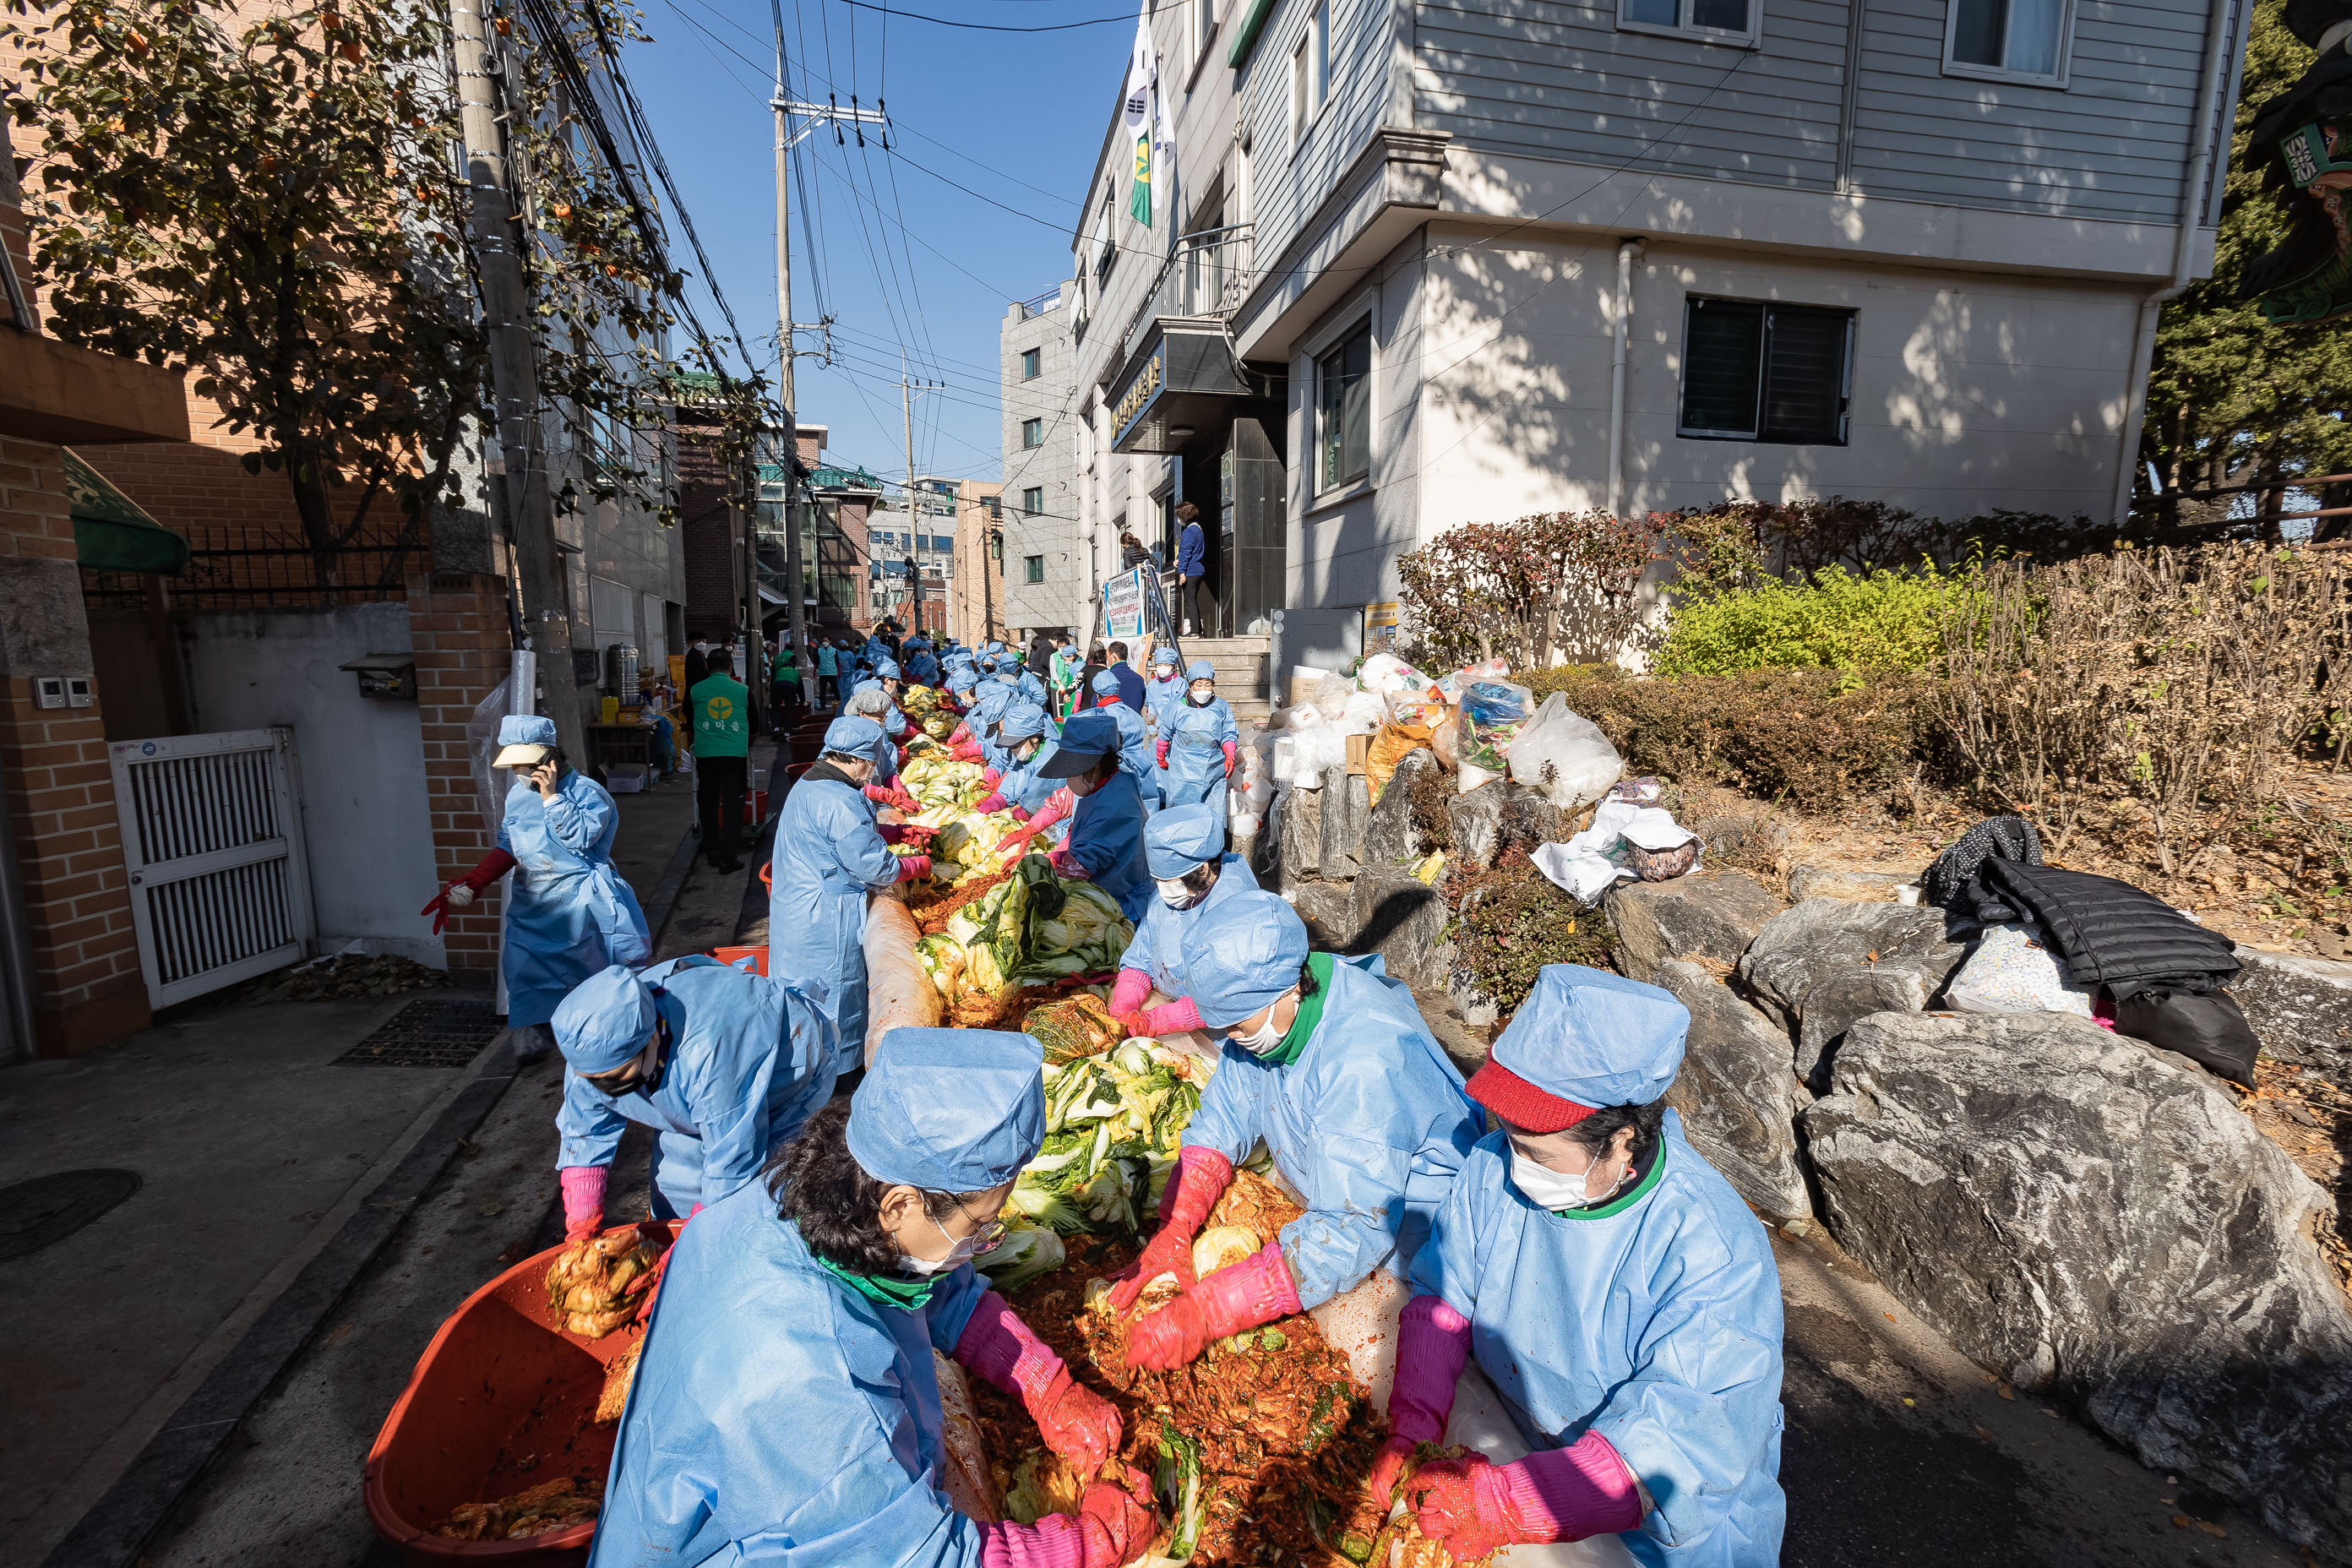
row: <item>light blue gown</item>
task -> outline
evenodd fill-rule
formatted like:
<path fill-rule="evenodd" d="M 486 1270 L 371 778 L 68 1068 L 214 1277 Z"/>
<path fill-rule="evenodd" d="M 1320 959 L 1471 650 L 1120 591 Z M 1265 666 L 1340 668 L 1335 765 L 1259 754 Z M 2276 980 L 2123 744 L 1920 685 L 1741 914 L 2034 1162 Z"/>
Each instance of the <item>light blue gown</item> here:
<path fill-rule="evenodd" d="M 1309 1210 L 1281 1232 L 1281 1250 L 1297 1276 L 1301 1306 L 1310 1309 L 1352 1288 L 1383 1264 L 1399 1273 L 1427 1236 L 1433 1217 L 1482 1128 L 1479 1109 L 1466 1095 L 1459 1074 L 1426 1027 L 1406 987 L 1387 978 L 1378 956 L 1335 962 L 1319 1024 L 1295 1061 L 1276 1067 L 1228 1042 L 1181 1143 L 1212 1148 L 1239 1164 L 1263 1138 L 1278 1172 Z"/>
<path fill-rule="evenodd" d="M 1162 804 L 1170 807 L 1205 802 L 1223 807 L 1227 781 L 1223 743 L 1237 739 L 1238 731 L 1221 699 L 1206 707 L 1186 706 L 1175 716 Z"/>
<path fill-rule="evenodd" d="M 497 843 L 518 861 L 507 883 L 502 969 L 508 991 L 508 1024 L 514 1028 L 547 1024 L 564 995 L 583 980 L 613 964 L 638 965 L 650 957 L 651 942 L 645 917 L 632 889 L 611 864 L 610 852 L 619 825 L 615 804 L 605 789 L 575 772 L 566 772 L 555 799 L 544 802 L 535 787 L 519 781 L 508 792 Z"/>
<path fill-rule="evenodd" d="M 1656 1505 L 1638 1530 L 1619 1537 L 1637 1560 L 1658 1568 L 1767 1568 L 1779 1563 L 1787 1506 L 1777 1479 L 1781 1442 L 1782 1299 L 1766 1233 L 1725 1179 L 1693 1151 L 1668 1109 L 1658 1167 L 1635 1191 L 1591 1213 L 1539 1210 L 1508 1182 L 1508 1149 L 1499 1131 L 1480 1142 L 1465 1163 L 1411 1269 L 1414 1292 L 1439 1296 L 1471 1322 L 1473 1352 L 1532 1447 L 1561 1447 L 1597 1429 L 1643 1482 Z"/>
<path fill-rule="evenodd" d="M 1114 702 L 1106 709 L 1118 727 L 1120 743 L 1119 770 L 1136 780 L 1147 818 L 1160 808 L 1160 781 L 1143 717 L 1122 702 Z"/>
<path fill-rule="evenodd" d="M 708 1209 L 688 1226 L 670 1260 L 617 1438 L 604 1507 L 589 1560 L 592 1568 L 686 1568 L 699 1563 L 816 1568 L 980 1568 L 982 1530 L 950 1506 L 940 1491 L 944 1422 L 932 1352 L 951 1352 L 985 1289 L 968 1264 L 947 1274 L 927 1305 L 910 1311 L 880 1305 L 854 1291 L 817 1262 L 758 1182 Z"/>
<path fill-rule="evenodd" d="M 1120 961 L 1120 967 L 1148 973 L 1159 993 L 1175 1001 L 1192 994 L 1182 963 L 1182 938 L 1188 926 L 1234 895 L 1258 889 L 1254 875 L 1244 858 L 1228 851 L 1221 856 L 1217 879 L 1200 903 L 1181 911 L 1171 907 L 1155 893 Z"/>
<path fill-rule="evenodd" d="M 1085 868 L 1090 879 L 1118 900 L 1127 920 L 1139 922 L 1150 905 L 1158 902 L 1155 886 L 1148 872 L 1142 836 L 1145 816 L 1139 789 L 1131 776 L 1118 770 L 1091 794 L 1076 800 L 1064 848 Z"/>
<path fill-rule="evenodd" d="M 829 1006 L 838 1035 L 835 1067 L 845 1073 L 863 1067 L 866 1027 L 866 974 L 862 942 L 869 891 L 887 887 L 898 878 L 898 863 L 877 831 L 874 809 L 860 791 L 838 780 L 804 778 L 788 793 L 779 816 L 772 853 L 768 976 L 801 988 Z"/>
<path fill-rule="evenodd" d="M 1187 688 L 1185 680 L 1180 675 L 1168 679 L 1148 679 L 1145 684 L 1145 715 L 1149 718 L 1152 742 L 1163 738 L 1172 738 L 1175 714 L 1184 706 Z M 1159 768 L 1154 756 L 1153 767 L 1160 805 L 1166 805 L 1166 791 L 1170 781 L 1168 770 Z"/>
<path fill-rule="evenodd" d="M 568 1068 L 556 1122 L 560 1142 L 557 1166 L 611 1165 L 627 1121 L 638 1121 L 660 1132 L 655 1160 L 656 1218 L 680 1217 L 755 1179 L 772 1149 L 790 1137 L 830 1097 L 836 1076 L 834 1024 L 822 1007 L 785 985 L 698 956 L 666 962 L 642 973 L 673 1042 L 662 1074 L 653 1091 L 607 1095 Z"/>

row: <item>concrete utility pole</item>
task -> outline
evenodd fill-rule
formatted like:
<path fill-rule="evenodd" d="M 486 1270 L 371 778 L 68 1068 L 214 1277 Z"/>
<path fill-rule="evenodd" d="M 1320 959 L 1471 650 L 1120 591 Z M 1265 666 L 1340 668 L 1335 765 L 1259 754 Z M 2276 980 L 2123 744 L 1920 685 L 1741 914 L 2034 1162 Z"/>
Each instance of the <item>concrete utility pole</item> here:
<path fill-rule="evenodd" d="M 814 708 L 814 658 L 805 624 L 801 531 L 795 507 L 797 442 L 789 238 L 789 131 L 787 123 L 786 66 L 781 0 L 772 0 L 776 42 L 776 81 L 772 103 L 776 132 L 774 163 L 781 404 L 784 414 L 783 449 L 780 455 L 783 481 L 782 516 L 785 535 L 788 628 L 804 705 Z"/>
<path fill-rule="evenodd" d="M 922 574 L 925 555 L 915 484 L 916 469 L 911 431 L 911 399 L 916 394 L 940 389 L 944 382 L 910 380 L 908 376 L 905 351 L 902 347 L 902 417 L 904 421 L 907 463 L 906 505 L 909 530 L 908 563 L 914 584 L 914 629 L 920 633 L 924 628 L 924 602 L 927 595 L 927 586 Z"/>
<path fill-rule="evenodd" d="M 482 278 L 498 431 L 508 492 L 508 510 L 522 600 L 522 626 L 547 679 L 559 745 L 576 768 L 591 762 L 572 676 L 568 582 L 556 544 L 536 377 L 536 343 L 518 248 L 520 226 L 509 194 L 499 107 L 490 75 L 502 68 L 491 53 L 479 0 L 450 0 L 457 89 L 471 197 L 470 230 Z M 511 697 L 515 711 L 530 711 L 536 695 L 516 690 Z"/>

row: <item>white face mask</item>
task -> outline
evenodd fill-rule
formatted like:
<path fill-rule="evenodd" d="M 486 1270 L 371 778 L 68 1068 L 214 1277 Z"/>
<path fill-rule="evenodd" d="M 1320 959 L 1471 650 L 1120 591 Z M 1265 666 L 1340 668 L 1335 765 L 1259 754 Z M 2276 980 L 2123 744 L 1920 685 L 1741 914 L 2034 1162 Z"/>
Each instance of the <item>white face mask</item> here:
<path fill-rule="evenodd" d="M 1205 893 L 1194 893 L 1181 879 L 1156 880 L 1155 886 L 1161 900 L 1173 910 L 1183 910 L 1195 906 L 1205 897 Z"/>
<path fill-rule="evenodd" d="M 1251 1054 L 1263 1057 L 1278 1048 L 1288 1032 L 1288 1026 L 1277 1021 L 1284 1000 L 1295 998 L 1297 992 L 1293 988 L 1273 1005 L 1257 1028 L 1246 1034 L 1233 1033 L 1226 1036 L 1230 1042 Z M 1291 1021 L 1296 1022 L 1295 1010 Z"/>
<path fill-rule="evenodd" d="M 1553 1170 L 1536 1162 L 1512 1145 L 1508 1165 L 1512 1181 L 1524 1195 L 1539 1207 L 1554 1212 L 1584 1205 L 1591 1201 L 1587 1192 L 1587 1173 L 1570 1174 Z"/>
<path fill-rule="evenodd" d="M 1214 690 L 1213 683 L 1196 682 L 1190 687 L 1189 694 L 1195 702 L 1205 703 L 1213 698 Z"/>
<path fill-rule="evenodd" d="M 991 1227 L 985 1226 L 961 1240 L 951 1240 L 950 1251 L 945 1258 L 933 1261 L 902 1255 L 899 1259 L 901 1272 L 918 1277 L 929 1277 L 950 1271 L 971 1260 L 993 1245 L 993 1239 L 987 1235 Z M 947 1233 L 927 1212 L 926 1217 L 944 1238 Z"/>

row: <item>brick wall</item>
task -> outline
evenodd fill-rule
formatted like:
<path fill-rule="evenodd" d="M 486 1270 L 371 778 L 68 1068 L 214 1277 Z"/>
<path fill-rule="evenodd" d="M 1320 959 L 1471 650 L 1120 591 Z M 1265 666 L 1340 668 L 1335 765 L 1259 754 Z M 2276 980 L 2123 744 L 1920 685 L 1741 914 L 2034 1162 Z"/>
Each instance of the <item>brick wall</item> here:
<path fill-rule="evenodd" d="M 0 622 L 5 622 L 6 690 L 0 710 L 0 760 L 33 949 L 37 1039 L 42 1055 L 62 1056 L 92 1049 L 146 1026 L 151 1016 L 139 963 L 102 721 L 103 690 L 89 709 L 39 710 L 32 704 L 35 674 L 88 675 L 91 664 L 60 459 L 55 446 L 0 437 Z"/>
<path fill-rule="evenodd" d="M 407 579 L 406 593 L 415 661 L 427 788 L 438 879 L 444 883 L 466 873 L 496 846 L 495 825 L 485 823 L 468 753 L 467 726 L 476 707 L 509 671 L 512 644 L 504 584 L 493 576 L 414 574 Z M 454 912 L 443 935 L 452 973 L 486 976 L 496 969 L 503 883 L 465 910 Z M 568 661 L 544 677 L 558 685 L 569 679 Z"/>

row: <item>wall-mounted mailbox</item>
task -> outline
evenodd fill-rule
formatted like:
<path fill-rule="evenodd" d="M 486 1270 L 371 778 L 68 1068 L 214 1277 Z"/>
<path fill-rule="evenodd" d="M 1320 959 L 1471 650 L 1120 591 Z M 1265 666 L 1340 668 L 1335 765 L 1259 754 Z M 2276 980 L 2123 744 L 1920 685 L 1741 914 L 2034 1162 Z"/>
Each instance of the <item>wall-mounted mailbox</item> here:
<path fill-rule="evenodd" d="M 414 656 L 404 653 L 373 654 L 341 664 L 340 668 L 356 673 L 361 696 L 371 699 L 414 700 L 418 697 Z"/>

